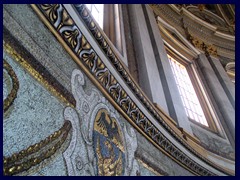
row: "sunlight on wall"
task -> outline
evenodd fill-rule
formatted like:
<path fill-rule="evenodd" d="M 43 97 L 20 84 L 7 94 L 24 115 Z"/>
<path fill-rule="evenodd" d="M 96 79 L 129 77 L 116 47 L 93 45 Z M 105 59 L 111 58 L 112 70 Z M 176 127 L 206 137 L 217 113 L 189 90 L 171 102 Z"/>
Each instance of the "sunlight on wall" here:
<path fill-rule="evenodd" d="M 103 11 L 104 7 L 103 9 L 103 4 L 85 4 L 86 6 L 90 11 L 92 15 L 97 22 L 99 26 L 103 29 Z"/>

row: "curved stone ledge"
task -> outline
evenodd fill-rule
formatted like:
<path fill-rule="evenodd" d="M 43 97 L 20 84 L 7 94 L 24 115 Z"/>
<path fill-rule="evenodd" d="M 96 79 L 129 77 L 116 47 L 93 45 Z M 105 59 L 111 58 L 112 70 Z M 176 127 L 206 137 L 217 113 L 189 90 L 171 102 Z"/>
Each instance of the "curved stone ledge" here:
<path fill-rule="evenodd" d="M 151 142 L 163 152 L 175 161 L 193 173 L 199 175 L 231 175 L 231 173 L 204 157 L 195 146 L 191 145 L 188 141 L 180 136 L 179 130 L 175 130 L 165 121 L 171 118 L 166 115 L 160 115 L 159 113 L 153 105 L 146 97 L 138 86 L 126 70 L 104 37 L 84 5 L 75 5 L 80 13 L 76 13 L 76 9 L 69 5 L 63 5 L 57 4 L 55 5 L 32 5 L 33 8 L 43 21 L 69 53 L 89 77 L 109 100 L 135 128 L 147 138 Z M 97 40 L 104 54 L 102 54 L 97 50 L 94 49 Z M 83 22 L 75 22 L 76 18 L 80 18 L 81 17 Z M 92 33 L 92 37 L 86 34 L 88 30 Z M 94 37 L 96 41 L 91 41 L 88 40 L 93 37 Z M 112 66 L 111 70 L 107 68 Z M 102 56 L 105 55 L 104 61 Z M 70 10 L 72 14 L 68 14 Z"/>

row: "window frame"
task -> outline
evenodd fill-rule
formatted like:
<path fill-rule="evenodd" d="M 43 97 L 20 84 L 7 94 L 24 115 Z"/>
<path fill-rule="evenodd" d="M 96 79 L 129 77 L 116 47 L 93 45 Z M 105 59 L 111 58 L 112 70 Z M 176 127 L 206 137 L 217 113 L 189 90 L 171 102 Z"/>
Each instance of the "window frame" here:
<path fill-rule="evenodd" d="M 124 24 L 122 18 L 123 18 L 122 11 L 122 5 L 120 4 L 103 4 L 103 28 L 100 28 L 101 33 L 102 33 L 107 40 L 110 45 L 112 45 L 113 48 L 117 56 L 119 56 L 122 61 L 124 66 L 128 67 L 127 55 L 126 48 L 125 36 L 124 29 Z M 96 21 L 94 17 L 92 16 L 94 20 L 95 21 Z M 84 5 L 87 7 L 85 3 Z M 89 11 L 91 14 L 90 10 Z"/>
<path fill-rule="evenodd" d="M 206 126 L 196 121 L 189 118 L 188 119 L 190 122 L 195 124 L 201 127 L 214 133 L 219 134 L 220 127 L 217 126 L 217 115 L 212 104 L 211 105 L 210 99 L 204 86 L 204 84 L 200 77 L 200 75 L 198 71 L 198 67 L 195 61 L 193 60 L 188 60 L 181 57 L 176 53 L 171 50 L 167 47 L 165 47 L 166 50 L 168 55 L 169 55 L 178 62 L 183 65 L 186 69 L 192 84 L 195 91 L 201 107 L 202 109 L 208 124 L 208 126 Z M 175 83 L 176 83 L 175 77 L 174 79 Z"/>
<path fill-rule="evenodd" d="M 103 19 L 103 30 L 110 42 L 112 44 L 116 51 L 115 51 L 120 58 L 123 62 L 126 67 L 128 67 L 127 53 L 126 46 L 125 36 L 124 29 L 123 16 L 122 9 L 122 5 L 120 4 L 104 4 L 104 13 L 105 15 Z M 108 26 L 111 30 L 110 31 L 106 29 L 108 29 Z M 113 17 L 114 18 L 109 18 L 109 17 Z"/>
<path fill-rule="evenodd" d="M 117 4 L 104 4 L 104 7 L 103 30 L 105 33 L 121 54 L 123 54 L 123 52 L 121 30 L 120 14 L 119 5 Z"/>

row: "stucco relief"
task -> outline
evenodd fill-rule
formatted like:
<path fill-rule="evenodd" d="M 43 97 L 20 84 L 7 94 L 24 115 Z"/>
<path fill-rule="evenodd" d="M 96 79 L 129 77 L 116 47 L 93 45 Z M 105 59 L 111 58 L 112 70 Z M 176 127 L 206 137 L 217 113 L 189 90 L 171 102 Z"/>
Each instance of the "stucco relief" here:
<path fill-rule="evenodd" d="M 119 120 L 120 115 L 113 107 L 95 88 L 91 88 L 91 92 L 85 92 L 84 88 L 85 84 L 84 76 L 80 70 L 73 70 L 71 82 L 73 96 L 76 100 L 76 108 L 66 107 L 64 111 L 64 117 L 72 123 L 72 138 L 69 146 L 63 154 L 67 165 L 68 175 L 76 176 L 89 175 L 136 175 L 136 172 L 140 170 L 137 162 L 134 158 L 134 153 L 137 148 L 137 141 L 135 132 L 131 127 Z"/>

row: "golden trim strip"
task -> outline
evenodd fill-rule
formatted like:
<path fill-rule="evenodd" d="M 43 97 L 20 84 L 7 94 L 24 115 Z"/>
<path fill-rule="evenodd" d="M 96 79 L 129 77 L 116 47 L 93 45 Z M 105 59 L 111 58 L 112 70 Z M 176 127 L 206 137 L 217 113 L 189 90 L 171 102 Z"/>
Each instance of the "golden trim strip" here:
<path fill-rule="evenodd" d="M 153 169 L 155 168 L 153 168 L 147 164 L 142 160 L 138 158 L 137 157 L 137 161 L 143 165 L 141 166 L 143 166 L 147 169 L 153 173 L 158 176 L 164 176 L 157 171 Z M 141 172 L 140 171 L 140 173 L 141 173 Z"/>
<path fill-rule="evenodd" d="M 3 48 L 8 54 L 12 56 L 14 60 L 18 62 L 24 69 L 26 69 L 29 74 L 30 74 L 39 82 L 49 91 L 56 97 L 68 106 L 72 107 L 73 109 L 75 106 L 75 104 L 73 104 L 70 102 L 60 93 L 50 84 L 49 83 L 43 76 L 28 63 L 19 53 L 6 42 L 4 40 L 3 44 Z"/>
<path fill-rule="evenodd" d="M 10 66 L 6 60 L 3 60 L 3 67 L 7 72 L 10 77 L 11 77 L 12 81 L 12 87 L 11 91 L 8 95 L 4 101 L 4 113 L 6 112 L 13 103 L 16 97 L 17 97 L 17 93 L 19 88 L 19 82 L 17 77 L 14 71 L 11 66 Z"/>

